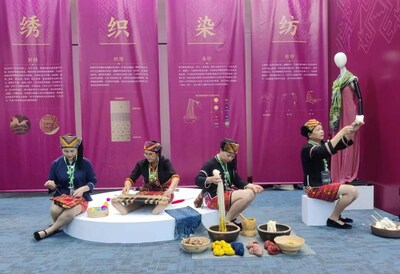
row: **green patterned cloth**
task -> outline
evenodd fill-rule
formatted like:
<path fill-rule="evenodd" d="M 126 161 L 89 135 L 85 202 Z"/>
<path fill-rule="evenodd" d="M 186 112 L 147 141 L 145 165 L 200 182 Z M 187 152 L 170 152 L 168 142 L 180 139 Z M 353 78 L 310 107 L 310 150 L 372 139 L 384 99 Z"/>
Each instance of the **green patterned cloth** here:
<path fill-rule="evenodd" d="M 339 122 L 341 114 L 342 106 L 342 96 L 341 91 L 355 79 L 357 79 L 358 78 L 351 73 L 352 72 L 346 71 L 345 75 L 343 77 L 339 77 L 333 82 L 332 91 L 332 99 L 330 111 L 329 115 L 330 121 L 329 119 L 330 128 L 335 132 L 338 130 L 339 126 Z"/>

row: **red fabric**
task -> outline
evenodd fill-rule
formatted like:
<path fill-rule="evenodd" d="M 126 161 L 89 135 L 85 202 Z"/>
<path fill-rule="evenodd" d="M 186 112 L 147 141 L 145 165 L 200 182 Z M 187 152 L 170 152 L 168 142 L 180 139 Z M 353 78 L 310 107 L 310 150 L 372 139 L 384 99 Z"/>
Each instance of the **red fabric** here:
<path fill-rule="evenodd" d="M 69 209 L 74 207 L 80 204 L 82 207 L 82 213 L 86 211 L 88 207 L 88 203 L 83 197 L 77 198 L 72 197 L 65 194 L 63 194 L 60 196 L 51 198 L 55 204 L 66 209 Z"/>
<path fill-rule="evenodd" d="M 80 203 L 82 207 L 81 213 L 87 212 L 86 211 L 88 207 L 88 202 L 85 200 Z"/>
<path fill-rule="evenodd" d="M 208 193 L 205 197 L 205 202 L 208 208 L 213 209 L 218 209 L 218 196 L 211 198 Z M 225 209 L 227 212 L 230 208 L 231 204 L 231 199 L 232 191 L 226 191 L 228 192 L 224 192 L 224 199 Z"/>
<path fill-rule="evenodd" d="M 327 184 L 317 188 L 311 188 L 310 190 L 306 190 L 307 195 L 308 197 L 323 200 L 330 202 L 332 202 L 336 200 L 338 191 L 341 185 L 341 183 L 330 183 L 332 184 Z"/>
<path fill-rule="evenodd" d="M 357 178 L 358 168 L 359 170 L 360 154 L 360 137 L 359 132 L 356 132 L 353 139 L 353 145 L 343 150 L 338 151 L 331 159 L 331 166 L 330 168 L 332 181 L 341 183 L 350 182 Z M 339 128 L 352 124 L 356 117 L 357 113 L 357 109 L 358 99 L 355 93 L 350 86 L 346 86 L 342 91 L 342 114 L 339 123 Z"/>

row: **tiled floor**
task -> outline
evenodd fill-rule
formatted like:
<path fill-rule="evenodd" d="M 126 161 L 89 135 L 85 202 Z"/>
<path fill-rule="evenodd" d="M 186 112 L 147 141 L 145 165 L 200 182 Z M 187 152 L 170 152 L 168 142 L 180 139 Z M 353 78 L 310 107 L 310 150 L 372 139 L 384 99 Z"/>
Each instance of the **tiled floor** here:
<path fill-rule="evenodd" d="M 254 203 L 243 213 L 247 216 L 256 218 L 258 224 L 271 220 L 290 225 L 296 234 L 305 238 L 307 244 L 315 254 L 302 254 L 294 255 L 280 254 L 276 256 L 250 257 L 230 257 L 216 258 L 212 257 L 198 258 L 181 250 L 179 240 L 166 242 L 139 244 L 106 244 L 83 241 L 61 233 L 37 242 L 32 237 L 33 232 L 50 224 L 49 207 L 49 197 L 43 194 L 0 194 L 0 243 L 1 247 L 0 264 L 0 273 L 165 273 L 323 273 L 398 273 L 400 266 L 400 239 L 381 238 L 371 234 L 368 220 L 373 210 L 356 210 L 346 211 L 345 215 L 355 220 L 353 229 L 345 231 L 326 227 L 309 227 L 301 222 L 301 190 L 285 191 L 269 189 L 258 195 Z M 197 230 L 197 235 L 206 235 L 206 230 Z M 392 218 L 396 217 L 378 210 L 380 214 Z"/>

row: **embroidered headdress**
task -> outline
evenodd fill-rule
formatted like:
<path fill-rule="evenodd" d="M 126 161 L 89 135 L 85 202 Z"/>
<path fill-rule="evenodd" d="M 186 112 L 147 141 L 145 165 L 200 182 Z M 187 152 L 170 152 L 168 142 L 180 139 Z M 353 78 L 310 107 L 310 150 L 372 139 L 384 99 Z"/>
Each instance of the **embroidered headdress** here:
<path fill-rule="evenodd" d="M 61 148 L 78 148 L 80 145 L 82 141 L 82 139 L 74 135 L 70 134 L 67 134 L 63 136 L 60 136 L 60 142 Z"/>
<path fill-rule="evenodd" d="M 220 148 L 224 151 L 231 153 L 237 154 L 239 146 L 239 144 L 235 141 L 231 139 L 226 138 L 221 141 Z"/>
<path fill-rule="evenodd" d="M 144 149 L 150 151 L 158 153 L 162 152 L 161 151 L 161 149 L 162 147 L 160 143 L 156 141 L 146 141 L 144 145 Z"/>
<path fill-rule="evenodd" d="M 308 134 L 312 132 L 315 127 L 321 124 L 318 120 L 314 119 L 309 119 L 301 128 L 301 135 L 305 137 L 308 137 Z"/>

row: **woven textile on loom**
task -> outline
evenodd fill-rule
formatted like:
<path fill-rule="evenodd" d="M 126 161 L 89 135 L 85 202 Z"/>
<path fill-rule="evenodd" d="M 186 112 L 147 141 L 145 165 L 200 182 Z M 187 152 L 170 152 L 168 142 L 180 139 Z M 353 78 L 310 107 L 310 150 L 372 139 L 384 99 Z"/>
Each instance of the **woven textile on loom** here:
<path fill-rule="evenodd" d="M 191 207 L 188 206 L 183 208 L 165 210 L 166 214 L 167 213 L 175 219 L 175 231 L 174 233 L 175 239 L 181 239 L 179 238 L 189 237 L 201 223 L 201 214 Z"/>

